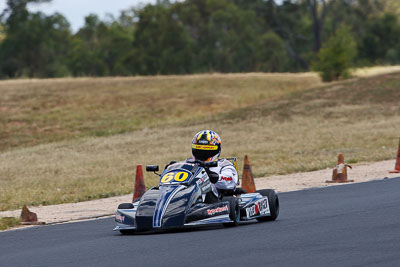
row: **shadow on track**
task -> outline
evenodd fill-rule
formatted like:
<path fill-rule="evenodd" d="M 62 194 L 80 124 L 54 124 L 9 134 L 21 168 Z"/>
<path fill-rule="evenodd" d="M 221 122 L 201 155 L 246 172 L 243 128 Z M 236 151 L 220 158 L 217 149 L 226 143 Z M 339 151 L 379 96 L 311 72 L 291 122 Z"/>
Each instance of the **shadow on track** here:
<path fill-rule="evenodd" d="M 147 235 L 159 235 L 172 234 L 185 233 L 192 232 L 211 231 L 235 228 L 233 227 L 225 226 L 221 224 L 212 224 L 214 225 L 195 226 L 191 226 L 172 228 L 165 229 L 155 230 L 140 232 L 135 232 L 124 234 L 122 234 L 117 231 L 116 230 L 114 236 L 129 236 L 142 235 L 140 236 Z M 247 227 L 254 224 L 261 224 L 255 220 L 254 221 L 250 221 L 240 222 L 238 226 L 234 227 L 241 227 L 239 228 Z M 265 222 L 261 223 L 264 224 Z"/>

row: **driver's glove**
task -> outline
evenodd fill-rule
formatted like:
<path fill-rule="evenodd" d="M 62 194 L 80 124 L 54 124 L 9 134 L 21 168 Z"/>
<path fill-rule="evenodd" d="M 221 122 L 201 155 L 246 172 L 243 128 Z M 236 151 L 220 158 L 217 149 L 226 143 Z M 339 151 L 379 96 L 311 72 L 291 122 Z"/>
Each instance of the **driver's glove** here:
<path fill-rule="evenodd" d="M 211 182 L 211 183 L 215 183 L 214 184 L 218 182 L 219 178 L 219 174 L 215 172 L 211 171 L 207 168 L 206 169 L 207 175 L 208 175 Z"/>

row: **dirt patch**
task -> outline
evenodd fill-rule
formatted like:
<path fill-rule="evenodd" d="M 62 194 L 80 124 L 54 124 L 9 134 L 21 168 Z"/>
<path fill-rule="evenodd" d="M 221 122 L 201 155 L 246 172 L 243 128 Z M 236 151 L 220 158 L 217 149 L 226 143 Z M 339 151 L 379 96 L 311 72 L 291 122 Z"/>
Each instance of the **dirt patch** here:
<path fill-rule="evenodd" d="M 38 214 L 38 220 L 51 224 L 90 219 L 113 215 L 118 205 L 124 202 L 130 202 L 132 199 L 132 194 L 77 203 L 54 205 L 48 206 L 30 207 L 30 210 Z M 311 172 L 298 173 L 287 175 L 281 175 L 258 178 L 255 180 L 257 189 L 273 188 L 278 192 L 285 192 L 317 187 L 337 186 L 341 184 L 331 184 L 324 182 L 331 179 L 332 173 L 332 169 L 325 169 Z M 399 174 L 389 174 L 388 171 L 393 169 L 395 165 L 395 160 L 388 160 L 379 162 L 367 164 L 358 164 L 353 166 L 353 169 L 348 171 L 349 177 L 357 182 L 363 182 L 382 179 L 399 177 Z M 21 210 L 0 212 L 0 217 L 19 217 Z"/>

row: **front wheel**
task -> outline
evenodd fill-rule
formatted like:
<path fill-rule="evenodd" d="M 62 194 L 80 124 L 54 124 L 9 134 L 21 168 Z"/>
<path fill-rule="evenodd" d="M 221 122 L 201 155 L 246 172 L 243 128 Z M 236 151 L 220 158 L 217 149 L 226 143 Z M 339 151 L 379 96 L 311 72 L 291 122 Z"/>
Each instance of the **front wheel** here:
<path fill-rule="evenodd" d="M 119 230 L 122 235 L 131 235 L 135 233 L 135 230 L 133 229 L 125 229 L 123 230 Z"/>
<path fill-rule="evenodd" d="M 229 223 L 224 223 L 223 225 L 227 227 L 237 226 L 239 221 L 239 202 L 237 198 L 232 196 L 226 196 L 228 197 L 223 197 L 222 200 L 223 201 L 229 202 L 229 218 L 233 221 Z"/>
<path fill-rule="evenodd" d="M 266 216 L 257 218 L 256 219 L 261 222 L 270 221 L 275 221 L 279 214 L 279 199 L 277 195 L 274 190 L 270 189 L 264 189 L 262 190 L 257 190 L 256 192 L 262 194 L 260 195 L 265 196 L 268 198 L 268 202 L 270 210 L 270 216 Z"/>

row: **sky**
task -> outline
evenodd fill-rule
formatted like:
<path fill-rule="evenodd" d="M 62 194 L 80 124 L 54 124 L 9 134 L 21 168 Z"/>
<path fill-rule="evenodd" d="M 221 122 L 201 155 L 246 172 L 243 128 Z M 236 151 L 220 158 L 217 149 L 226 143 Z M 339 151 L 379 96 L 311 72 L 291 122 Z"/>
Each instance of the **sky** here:
<path fill-rule="evenodd" d="M 49 15 L 58 12 L 65 16 L 71 25 L 72 31 L 75 32 L 84 25 L 84 17 L 92 13 L 97 14 L 103 20 L 108 12 L 115 17 L 119 16 L 121 10 L 128 9 L 129 7 L 138 6 L 141 4 L 155 3 L 157 0 L 52 0 L 51 3 L 36 4 L 28 6 L 29 10 L 33 12 L 40 11 Z M 0 14 L 6 6 L 6 0 L 0 0 Z"/>

